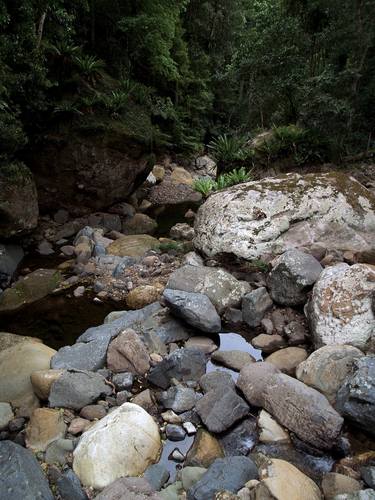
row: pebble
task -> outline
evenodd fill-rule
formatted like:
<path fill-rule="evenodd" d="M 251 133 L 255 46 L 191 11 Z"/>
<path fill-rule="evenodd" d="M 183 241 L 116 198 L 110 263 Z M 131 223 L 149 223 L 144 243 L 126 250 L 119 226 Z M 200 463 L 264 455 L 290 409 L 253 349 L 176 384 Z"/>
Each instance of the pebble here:
<path fill-rule="evenodd" d="M 80 286 L 76 288 L 73 293 L 74 297 L 78 298 L 83 296 L 85 292 L 85 288 L 84 286 Z"/>
<path fill-rule="evenodd" d="M 170 455 L 173 460 L 179 462 L 183 462 L 185 459 L 185 457 L 178 448 L 175 448 Z"/>
<path fill-rule="evenodd" d="M 174 441 L 180 441 L 184 439 L 186 434 L 186 433 L 185 429 L 178 425 L 172 424 L 167 424 L 166 429 L 166 435 L 169 440 Z"/>
<path fill-rule="evenodd" d="M 192 435 L 196 433 L 197 431 L 196 427 L 195 426 L 192 422 L 184 422 L 183 425 L 183 427 L 188 435 Z"/>

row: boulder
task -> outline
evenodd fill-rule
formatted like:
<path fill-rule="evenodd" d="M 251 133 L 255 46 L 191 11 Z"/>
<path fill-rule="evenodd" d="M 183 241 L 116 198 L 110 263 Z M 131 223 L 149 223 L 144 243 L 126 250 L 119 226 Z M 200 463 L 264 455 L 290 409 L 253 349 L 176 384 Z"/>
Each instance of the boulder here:
<path fill-rule="evenodd" d="M 38 398 L 42 400 L 46 400 L 48 399 L 51 387 L 55 380 L 57 380 L 62 374 L 64 370 L 54 370 L 48 369 L 46 370 L 39 370 L 32 373 L 30 378 L 33 389 Z"/>
<path fill-rule="evenodd" d="M 0 168 L 0 238 L 9 238 L 25 234 L 36 228 L 38 221 L 38 217 L 39 213 L 36 187 L 32 173 L 24 164 L 15 162 Z"/>
<path fill-rule="evenodd" d="M 220 443 L 224 450 L 225 456 L 236 456 L 241 455 L 248 456 L 258 441 L 258 432 L 256 419 L 249 413 L 249 417 L 245 418 L 237 423 L 226 432 L 220 436 Z"/>
<path fill-rule="evenodd" d="M 375 355 L 361 357 L 355 361 L 352 371 L 353 373 L 349 374 L 343 385 L 338 391 L 336 401 L 336 407 L 341 414 L 350 420 L 359 427 L 375 437 Z"/>
<path fill-rule="evenodd" d="M 102 395 L 110 395 L 112 392 L 111 387 L 106 382 L 105 378 L 97 373 L 81 371 L 68 370 L 61 375 L 52 385 L 49 396 L 49 405 L 52 407 L 61 407 L 79 410 L 85 406 L 94 402 Z"/>
<path fill-rule="evenodd" d="M 250 327 L 254 328 L 259 326 L 265 314 L 268 310 L 272 308 L 273 303 L 265 287 L 262 287 L 252 291 L 244 296 L 242 300 L 242 311 L 243 319 Z"/>
<path fill-rule="evenodd" d="M 319 449 L 331 449 L 334 445 L 340 433 L 343 423 L 343 419 L 331 406 L 326 398 L 316 390 L 289 376 L 284 374 L 277 373 L 269 379 L 265 387 L 264 400 L 264 407 L 270 414 L 276 418 L 278 422 L 293 432 L 302 440 Z"/>
<path fill-rule="evenodd" d="M 255 359 L 249 354 L 243 351 L 238 350 L 224 351 L 218 351 L 212 353 L 211 360 L 214 362 L 225 366 L 236 371 L 240 371 L 244 366 L 250 363 L 254 363 Z"/>
<path fill-rule="evenodd" d="M 18 266 L 24 255 L 22 247 L 18 245 L 12 244 L 0 244 L 0 288 L 6 288 L 10 283 Z"/>
<path fill-rule="evenodd" d="M 19 310 L 23 307 L 43 298 L 52 292 L 56 288 L 57 288 L 62 279 L 60 272 L 53 269 L 38 269 L 15 282 L 11 287 L 6 289 L 0 296 L 0 312 L 11 312 Z"/>
<path fill-rule="evenodd" d="M 187 323 L 201 331 L 212 333 L 218 333 L 221 329 L 221 320 L 215 308 L 210 300 L 206 295 L 199 293 L 192 293 L 178 290 L 168 289 L 164 289 L 163 297 L 167 305 L 175 315 L 184 319 Z"/>
<path fill-rule="evenodd" d="M 287 344 L 285 340 L 281 335 L 275 334 L 270 335 L 268 334 L 260 334 L 253 338 L 251 342 L 254 347 L 261 350 L 265 353 L 272 353 L 286 346 Z"/>
<path fill-rule="evenodd" d="M 276 259 L 272 270 L 268 278 L 268 285 L 272 299 L 279 304 L 289 306 L 294 306 L 302 304 L 306 301 L 308 291 L 317 280 L 323 269 L 319 262 L 313 256 L 294 249 L 287 251 Z"/>
<path fill-rule="evenodd" d="M 160 401 L 162 405 L 165 409 L 170 409 L 177 413 L 181 413 L 192 409 L 197 401 L 197 396 L 194 390 L 190 388 L 178 386 L 170 387 L 166 392 L 161 393 L 160 397 Z"/>
<path fill-rule="evenodd" d="M 181 472 L 181 479 L 184 490 L 186 491 L 191 488 L 194 484 L 200 480 L 207 470 L 207 469 L 203 467 L 191 466 L 187 466 L 189 467 L 184 467 Z"/>
<path fill-rule="evenodd" d="M 178 223 L 172 227 L 170 231 L 170 236 L 175 239 L 178 240 L 184 240 L 189 241 L 193 240 L 194 236 L 194 228 L 189 225 L 190 224 L 184 223 Z"/>
<path fill-rule="evenodd" d="M 237 387 L 242 391 L 247 401 L 252 405 L 261 407 L 264 406 L 264 394 L 267 386 L 274 374 L 279 373 L 279 369 L 275 366 L 266 362 L 258 362 L 246 365 L 241 369 L 239 377 L 236 383 Z"/>
<path fill-rule="evenodd" d="M 373 306 L 373 296 L 375 292 L 375 269 L 363 264 L 350 265 L 341 263 L 334 266 L 328 267 L 323 271 L 315 285 L 307 310 L 307 315 L 316 348 L 326 345 L 337 344 L 349 344 L 363 350 L 374 335 L 375 329 L 375 316 Z"/>
<path fill-rule="evenodd" d="M 361 483 L 354 479 L 345 475 L 333 472 L 325 474 L 322 481 L 322 488 L 324 495 L 325 500 L 332 500 L 338 495 L 355 492 L 361 490 Z"/>
<path fill-rule="evenodd" d="M 159 463 L 160 464 L 153 464 L 148 467 L 145 472 L 143 476 L 148 482 L 156 491 L 160 491 L 161 489 L 168 480 L 170 476 L 169 472 L 165 466 Z"/>
<path fill-rule="evenodd" d="M 189 204 L 196 204 L 200 202 L 203 196 L 187 184 L 177 184 L 168 179 L 164 179 L 161 183 L 156 185 L 151 188 L 147 200 L 154 206 Z"/>
<path fill-rule="evenodd" d="M 276 366 L 280 371 L 289 374 L 287 375 L 295 376 L 296 368 L 304 361 L 305 361 L 308 355 L 306 350 L 302 348 L 298 347 L 287 347 L 287 348 L 276 351 L 266 358 L 267 362 L 272 364 Z"/>
<path fill-rule="evenodd" d="M 172 273 L 167 284 L 167 289 L 179 290 L 192 293 L 199 293 L 207 295 L 217 310 L 220 315 L 226 308 L 239 306 L 244 295 L 250 291 L 250 285 L 246 282 L 239 281 L 226 271 L 222 269 L 218 268 L 201 267 L 189 265 L 185 265 Z"/>
<path fill-rule="evenodd" d="M 148 372 L 150 365 L 150 359 L 145 345 L 135 331 L 131 329 L 127 329 L 114 339 L 109 345 L 107 353 L 107 365 L 110 370 L 117 373 L 120 372 L 129 372 L 138 375 L 143 375 Z"/>
<path fill-rule="evenodd" d="M 331 404 L 335 404 L 337 392 L 346 378 L 352 371 L 355 361 L 362 357 L 363 353 L 358 349 L 354 347 L 346 345 L 331 345 L 324 346 L 312 353 L 307 360 L 302 362 L 298 367 L 296 371 L 297 378 L 304 383 L 316 389 L 325 395 Z"/>
<path fill-rule="evenodd" d="M 56 482 L 57 491 L 59 495 L 62 500 L 88 500 L 88 496 L 83 490 L 80 482 L 78 477 L 74 473 L 71 469 L 69 469 L 60 475 Z"/>
<path fill-rule="evenodd" d="M 36 408 L 32 414 L 26 430 L 26 446 L 35 452 L 41 451 L 45 451 L 49 444 L 56 440 L 65 436 L 66 428 L 63 417 L 63 413 L 58 410 L 47 408 Z"/>
<path fill-rule="evenodd" d="M 122 233 L 125 235 L 137 235 L 141 234 L 150 235 L 154 234 L 157 228 L 157 222 L 146 214 L 138 213 L 132 217 L 124 221 L 122 225 Z"/>
<path fill-rule="evenodd" d="M 375 227 L 375 196 L 354 179 L 341 172 L 332 172 L 323 174 L 314 173 L 303 175 L 292 173 L 241 184 L 211 195 L 199 209 L 195 221 L 196 235 L 194 241 L 196 248 L 209 256 L 224 254 L 233 254 L 248 260 L 261 258 L 271 254 L 281 254 L 291 248 L 310 248 L 318 243 L 323 247 L 329 250 L 351 251 L 356 252 L 373 251 L 375 246 L 373 235 Z"/>
<path fill-rule="evenodd" d="M 225 386 L 229 388 L 234 389 L 235 385 L 233 380 L 231 374 L 227 372 L 219 370 L 215 370 L 207 373 L 202 376 L 199 381 L 199 384 L 203 392 L 206 393 L 213 389 L 219 388 Z"/>
<path fill-rule="evenodd" d="M 175 167 L 172 172 L 170 177 L 172 181 L 173 182 L 177 184 L 185 184 L 191 186 L 193 183 L 193 179 L 191 175 L 187 170 L 182 167 Z"/>
<path fill-rule="evenodd" d="M 114 241 L 107 248 L 107 254 L 122 257 L 128 256 L 133 257 L 138 257 L 143 256 L 146 252 L 159 246 L 159 241 L 155 238 L 147 234 L 140 234 L 136 235 L 130 235 L 124 236 Z"/>
<path fill-rule="evenodd" d="M 164 289 L 163 285 L 160 284 L 156 285 L 141 285 L 131 290 L 128 294 L 126 298 L 126 302 L 127 306 L 131 309 L 140 309 L 159 300 Z"/>
<path fill-rule="evenodd" d="M 224 452 L 220 443 L 216 438 L 204 429 L 200 428 L 197 433 L 192 446 L 188 452 L 185 463 L 187 465 L 207 468 L 218 458 L 224 457 Z"/>
<path fill-rule="evenodd" d="M 18 499 L 29 500 L 33 500 L 37 499 L 44 500 L 53 500 L 54 496 L 51 491 L 47 480 L 35 456 L 28 450 L 17 444 L 10 441 L 0 441 L 0 498 L 3 500 L 14 500 Z"/>
<path fill-rule="evenodd" d="M 99 489 L 104 488 L 120 477 L 139 476 L 146 470 L 149 465 L 157 460 L 160 452 L 161 444 L 158 426 L 147 412 L 137 405 L 130 403 L 125 403 L 92 426 L 89 430 L 84 433 L 78 445 L 74 451 L 73 469 L 85 486 L 89 486 Z"/>
<path fill-rule="evenodd" d="M 16 407 L 24 406 L 32 408 L 38 400 L 35 394 L 30 380 L 30 376 L 34 371 L 49 368 L 51 357 L 57 352 L 39 342 L 27 341 L 16 343 L 11 347 L 5 349 L 0 352 L 0 401 L 5 402 L 9 402 Z"/>

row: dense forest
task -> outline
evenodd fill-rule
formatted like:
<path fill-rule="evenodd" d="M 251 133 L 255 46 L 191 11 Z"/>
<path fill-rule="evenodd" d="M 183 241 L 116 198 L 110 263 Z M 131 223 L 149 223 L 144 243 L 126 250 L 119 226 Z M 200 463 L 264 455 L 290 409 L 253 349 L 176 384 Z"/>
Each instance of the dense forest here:
<path fill-rule="evenodd" d="M 374 146 L 375 108 L 375 0 L 33 0 L 0 0 L 0 155 L 2 166 L 23 159 L 29 144 L 38 144 L 47 130 L 72 126 L 87 133 L 114 128 L 135 138 L 151 151 L 161 147 L 180 152 L 199 150 L 211 141 L 227 139 L 225 146 L 234 158 L 241 144 L 263 130 L 278 128 L 280 136 L 291 134 L 294 143 L 300 139 L 304 144 L 297 158 L 302 164 L 305 160 L 322 160 L 370 149 Z"/>

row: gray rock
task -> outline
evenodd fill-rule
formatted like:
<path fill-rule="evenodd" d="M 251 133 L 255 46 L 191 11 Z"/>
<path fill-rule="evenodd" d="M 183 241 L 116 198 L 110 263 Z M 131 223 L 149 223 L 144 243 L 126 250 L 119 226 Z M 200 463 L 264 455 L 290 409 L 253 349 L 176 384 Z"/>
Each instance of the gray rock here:
<path fill-rule="evenodd" d="M 264 406 L 264 395 L 267 385 L 274 374 L 280 372 L 276 366 L 266 362 L 258 362 L 256 363 L 252 363 L 242 368 L 238 379 L 236 385 L 243 393 L 246 399 L 251 405 L 258 406 Z"/>
<path fill-rule="evenodd" d="M 9 285 L 14 274 L 16 270 L 24 255 L 22 247 L 18 245 L 12 244 L 0 244 L 0 288 L 4 288 Z"/>
<path fill-rule="evenodd" d="M 153 464 L 148 467 L 145 472 L 143 476 L 148 482 L 155 491 L 160 491 L 164 485 L 168 480 L 170 476 L 169 471 L 161 464 Z"/>
<path fill-rule="evenodd" d="M 291 306 L 302 304 L 306 301 L 308 291 L 317 280 L 323 269 L 319 262 L 311 254 L 306 254 L 298 250 L 293 249 L 287 251 L 277 259 L 268 279 L 268 284 L 272 299 L 279 304 Z"/>
<path fill-rule="evenodd" d="M 6 429 L 14 417 L 14 416 L 11 405 L 8 403 L 4 402 L 0 402 L 0 431 L 2 431 Z"/>
<path fill-rule="evenodd" d="M 265 287 L 262 287 L 252 291 L 244 296 L 242 300 L 242 309 L 243 319 L 250 327 L 254 328 L 259 326 L 265 314 L 268 310 L 272 308 L 273 303 Z"/>
<path fill-rule="evenodd" d="M 194 293 L 201 293 L 207 295 L 220 315 L 227 307 L 238 307 L 243 296 L 250 291 L 250 285 L 245 282 L 239 281 L 226 271 L 222 269 L 218 268 L 201 267 L 189 265 L 185 265 L 172 273 L 167 284 L 167 288 L 177 290 Z"/>
<path fill-rule="evenodd" d="M 124 372 L 124 373 L 115 374 L 112 379 L 112 381 L 115 385 L 117 389 L 121 391 L 130 389 L 132 387 L 134 380 L 134 376 L 132 373 L 128 372 Z"/>
<path fill-rule="evenodd" d="M 239 324 L 243 322 L 243 315 L 242 310 L 234 308 L 228 308 L 225 312 L 224 317 L 225 321 L 229 323 L 235 324 Z"/>
<path fill-rule="evenodd" d="M 189 489 L 200 480 L 205 473 L 206 473 L 207 469 L 203 467 L 186 466 L 182 469 L 181 474 L 181 478 L 184 490 L 186 491 Z"/>
<path fill-rule="evenodd" d="M 216 459 L 199 481 L 188 490 L 187 495 L 187 500 L 206 500 L 214 498 L 215 494 L 220 491 L 229 491 L 235 493 L 240 489 L 250 480 L 258 478 L 258 473 L 256 465 L 250 458 L 242 456 L 235 456 L 221 459 Z"/>
<path fill-rule="evenodd" d="M 365 467 L 361 467 L 361 474 L 362 478 L 369 487 L 375 489 L 375 466 L 363 466 Z"/>
<path fill-rule="evenodd" d="M 361 490 L 357 492 L 351 493 L 340 494 L 335 496 L 333 500 L 375 500 L 375 490 L 371 489 L 367 489 L 365 490 Z"/>
<path fill-rule="evenodd" d="M 56 484 L 57 490 L 62 500 L 87 500 L 87 495 L 83 490 L 79 479 L 75 473 L 70 469 L 65 472 L 57 479 Z"/>
<path fill-rule="evenodd" d="M 184 256 L 184 258 L 183 262 L 185 265 L 200 266 L 204 266 L 204 262 L 201 256 L 197 253 L 193 251 L 189 252 Z"/>
<path fill-rule="evenodd" d="M 220 433 L 228 429 L 237 421 L 246 416 L 249 412 L 249 408 L 247 404 L 235 391 L 230 390 L 226 386 L 210 391 L 203 396 L 196 404 L 196 410 L 204 423 L 210 432 Z"/>
<path fill-rule="evenodd" d="M 78 410 L 96 401 L 101 395 L 110 395 L 112 391 L 110 387 L 102 376 L 98 374 L 90 372 L 69 370 L 62 374 L 52 385 L 49 397 L 49 405 L 52 407 L 60 407 Z"/>
<path fill-rule="evenodd" d="M 10 441 L 2 441 L 0 444 L 0 498 L 3 500 L 16 500 L 20 499 L 27 500 L 33 500 L 37 499 L 44 500 L 53 500 L 53 495 L 50 489 L 47 481 L 38 462 L 32 453 L 28 450 Z"/>
<path fill-rule="evenodd" d="M 68 459 L 68 453 L 71 453 L 74 449 L 74 441 L 70 439 L 57 439 L 50 444 L 46 449 L 45 460 L 46 463 L 52 465 L 52 464 L 65 465 Z"/>
<path fill-rule="evenodd" d="M 375 435 L 375 355 L 360 358 L 354 362 L 354 373 L 348 377 L 337 394 L 336 409 L 344 416 L 361 428 L 370 434 Z"/>
<path fill-rule="evenodd" d="M 197 395 L 193 389 L 179 386 L 175 386 L 170 388 L 164 392 L 160 395 L 160 401 L 164 408 L 168 409 L 172 409 L 175 413 L 181 413 L 189 410 L 193 408 L 195 404 L 197 399 Z"/>
<path fill-rule="evenodd" d="M 225 456 L 229 456 L 248 455 L 257 443 L 258 439 L 258 435 L 257 422 L 255 417 L 251 417 L 245 419 L 237 424 L 220 437 L 220 444 L 225 452 Z"/>
<path fill-rule="evenodd" d="M 217 370 L 208 373 L 202 376 L 199 381 L 199 384 L 203 392 L 206 393 L 214 389 L 226 386 L 230 389 L 235 389 L 235 384 L 230 373 L 219 370 Z"/>
<path fill-rule="evenodd" d="M 185 292 L 177 290 L 165 289 L 163 295 L 165 302 L 175 315 L 183 319 L 192 326 L 202 331 L 212 333 L 218 333 L 221 329 L 221 320 L 209 298 L 205 294 Z"/>
<path fill-rule="evenodd" d="M 37 252 L 41 255 L 45 256 L 54 254 L 55 253 L 53 247 L 51 243 L 46 240 L 42 240 L 44 241 L 40 242 L 37 248 Z"/>
<path fill-rule="evenodd" d="M 174 441 L 180 441 L 184 439 L 186 435 L 186 432 L 183 427 L 180 426 L 175 424 L 167 424 L 166 429 L 166 435 L 169 440 Z"/>
<path fill-rule="evenodd" d="M 177 349 L 150 370 L 148 377 L 149 382 L 163 389 L 167 389 L 174 378 L 180 381 L 189 381 L 193 380 L 198 381 L 205 372 L 206 366 L 206 359 L 204 354 L 198 350 L 186 349 Z"/>
<path fill-rule="evenodd" d="M 153 488 L 145 478 L 137 477 L 124 477 L 114 481 L 108 486 L 98 495 L 95 498 L 95 500 L 161 500 L 159 494 L 155 492 Z"/>

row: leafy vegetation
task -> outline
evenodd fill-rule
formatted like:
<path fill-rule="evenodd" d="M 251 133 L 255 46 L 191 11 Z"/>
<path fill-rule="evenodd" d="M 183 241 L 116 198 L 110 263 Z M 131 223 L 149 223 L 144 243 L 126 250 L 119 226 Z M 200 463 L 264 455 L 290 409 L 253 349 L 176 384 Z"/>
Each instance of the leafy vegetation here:
<path fill-rule="evenodd" d="M 243 166 L 241 168 L 233 170 L 227 173 L 222 174 L 217 177 L 216 181 L 208 177 L 197 179 L 194 182 L 193 186 L 195 190 L 199 192 L 206 198 L 212 192 L 227 188 L 234 185 L 250 181 L 251 179 L 251 171 L 246 170 Z"/>

